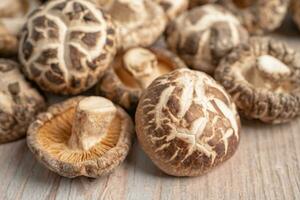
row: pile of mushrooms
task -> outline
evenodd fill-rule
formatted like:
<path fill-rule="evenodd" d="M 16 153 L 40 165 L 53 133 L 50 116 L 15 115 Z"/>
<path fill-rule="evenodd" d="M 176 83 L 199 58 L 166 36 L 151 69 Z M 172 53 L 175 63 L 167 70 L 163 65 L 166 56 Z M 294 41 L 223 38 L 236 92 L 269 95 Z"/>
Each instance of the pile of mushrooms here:
<path fill-rule="evenodd" d="M 156 166 L 169 175 L 178 176 L 198 176 L 206 173 L 230 159 L 238 149 L 242 128 L 240 117 L 275 124 L 288 122 L 300 115 L 300 61 L 295 51 L 281 42 L 262 36 L 253 37 L 252 34 L 263 34 L 274 30 L 281 25 L 289 6 L 289 1 L 271 0 L 244 1 L 228 0 L 177 0 L 26 0 L 2 0 L 0 4 L 0 82 L 0 143 L 10 142 L 26 136 L 28 146 L 37 159 L 46 167 L 59 175 L 71 178 L 81 176 L 97 178 L 110 173 L 123 163 L 129 153 L 136 133 L 138 142 Z M 300 24 L 300 4 L 294 0 L 291 7 L 295 22 Z M 59 96 L 64 96 L 63 101 L 53 104 L 46 99 L 49 93 Z"/>

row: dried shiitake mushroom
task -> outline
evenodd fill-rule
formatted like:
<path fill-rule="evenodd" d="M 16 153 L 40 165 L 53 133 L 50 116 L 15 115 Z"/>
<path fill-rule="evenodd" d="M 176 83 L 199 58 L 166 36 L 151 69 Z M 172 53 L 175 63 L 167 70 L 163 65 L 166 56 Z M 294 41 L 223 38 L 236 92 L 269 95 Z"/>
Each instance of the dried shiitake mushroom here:
<path fill-rule="evenodd" d="M 120 105 L 130 112 L 134 112 L 141 94 L 153 80 L 163 74 L 165 74 L 179 68 L 184 68 L 187 66 L 176 56 L 167 50 L 159 48 L 147 48 L 136 47 L 119 54 L 113 63 L 111 69 L 107 70 L 103 77 L 100 81 L 97 88 L 98 93 L 100 96 L 104 96 L 110 99 L 114 102 Z"/>
<path fill-rule="evenodd" d="M 172 20 L 181 13 L 187 10 L 189 4 L 189 0 L 157 0 L 153 0 L 155 1 L 161 5 L 165 11 L 170 21 L 171 20 Z"/>
<path fill-rule="evenodd" d="M 246 118 L 258 119 L 264 122 L 273 123 L 281 123 L 290 121 L 293 118 L 300 114 L 300 71 L 299 58 L 295 55 L 295 51 L 286 46 L 282 43 L 268 38 L 252 38 L 248 45 L 242 46 L 238 48 L 221 61 L 220 65 L 216 71 L 215 77 L 225 88 L 231 95 L 240 111 Z"/>
<path fill-rule="evenodd" d="M 44 90 L 59 94 L 77 94 L 91 88 L 99 79 L 103 73 L 108 67 L 115 55 L 116 49 L 116 33 L 115 28 L 109 16 L 93 3 L 85 0 L 54 0 L 46 3 L 33 13 L 29 17 L 21 36 L 19 51 L 19 59 L 24 66 L 23 70 L 26 74 L 28 78 L 33 80 Z"/>
<path fill-rule="evenodd" d="M 112 18 L 116 23 L 118 27 L 118 40 L 119 48 L 124 50 L 128 49 L 132 47 L 143 46 L 149 46 L 155 42 L 164 31 L 167 23 L 167 19 L 166 15 L 161 7 L 155 1 L 151 0 L 96 0 L 98 4 L 112 16 Z"/>
<path fill-rule="evenodd" d="M 34 9 L 38 7 L 40 3 L 38 0 L 1 0 L 0 3 L 0 56 L 11 56 L 17 53 L 18 49 L 18 40 L 17 38 L 23 25 L 25 24 L 27 15 Z"/>
<path fill-rule="evenodd" d="M 190 67 L 197 70 L 203 71 L 212 75 L 220 59 L 238 45 L 244 43 L 248 40 L 248 33 L 240 24 L 237 18 L 236 18 L 221 6 L 210 4 L 199 7 L 197 7 L 189 11 L 184 13 L 174 20 L 167 29 L 166 38 L 168 45 L 172 51 L 177 53 L 186 63 Z"/>
<path fill-rule="evenodd" d="M 109 173 L 124 161 L 127 155 L 131 146 L 133 134 L 133 124 L 131 119 L 124 110 L 116 106 L 110 101 L 101 97 L 75 97 L 58 104 L 51 106 L 46 113 L 40 114 L 35 122 L 31 124 L 28 131 L 27 142 L 30 149 L 34 153 L 38 160 L 51 170 L 63 176 L 70 177 L 84 176 L 91 177 L 98 177 Z"/>
<path fill-rule="evenodd" d="M 213 3 L 217 2 L 219 0 L 189 0 L 189 6 L 190 8 L 206 4 Z"/>
<path fill-rule="evenodd" d="M 158 78 L 151 84 L 143 94 L 139 102 L 136 114 L 136 130 L 139 141 L 143 149 L 157 166 L 162 170 L 168 174 L 178 176 L 196 176 L 205 173 L 231 157 L 235 152 L 239 144 L 240 122 L 235 105 L 222 87 L 210 77 L 204 73 L 187 69 L 179 69 Z"/>
<path fill-rule="evenodd" d="M 25 79 L 19 70 L 19 65 L 15 62 L 10 60 L 4 59 L 0 59 L 0 143 L 9 142 L 20 138 L 26 135 L 26 132 L 29 125 L 35 118 L 38 113 L 43 110 L 45 106 L 45 102 L 43 98 Z"/>
<path fill-rule="evenodd" d="M 298 0 L 291 0 L 291 7 L 293 18 L 295 22 L 299 29 L 300 29 L 300 1 Z"/>
<path fill-rule="evenodd" d="M 267 32 L 273 31 L 281 25 L 283 20 L 286 15 L 288 8 L 290 0 L 221 0 L 222 5 L 223 5 L 234 13 L 240 20 L 250 33 L 257 34 L 261 34 Z"/>

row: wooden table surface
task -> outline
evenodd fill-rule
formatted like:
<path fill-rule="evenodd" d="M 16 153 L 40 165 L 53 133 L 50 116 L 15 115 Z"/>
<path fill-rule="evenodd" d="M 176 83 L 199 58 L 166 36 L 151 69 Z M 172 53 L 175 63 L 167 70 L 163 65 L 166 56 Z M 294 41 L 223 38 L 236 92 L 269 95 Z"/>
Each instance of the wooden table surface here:
<path fill-rule="evenodd" d="M 243 121 L 243 126 L 240 146 L 234 157 L 208 174 L 200 177 L 190 178 L 179 178 L 167 176 L 158 170 L 140 149 L 136 141 L 125 163 L 109 175 L 98 179 L 81 178 L 69 179 L 58 176 L 38 163 L 27 147 L 24 139 L 0 146 L 0 200 L 10 200 L 25 199 L 32 200 L 55 199 L 59 200 L 90 199 L 121 200 L 125 199 L 136 200 L 145 200 L 168 199 L 172 200 L 183 199 L 191 199 L 200 200 L 204 199 L 259 200 L 267 199 L 274 200 L 293 200 L 300 199 L 300 117 L 288 124 L 272 126 L 256 122 Z M 272 36 L 285 40 L 300 51 L 300 33 L 295 30 L 291 32 L 285 26 Z"/>

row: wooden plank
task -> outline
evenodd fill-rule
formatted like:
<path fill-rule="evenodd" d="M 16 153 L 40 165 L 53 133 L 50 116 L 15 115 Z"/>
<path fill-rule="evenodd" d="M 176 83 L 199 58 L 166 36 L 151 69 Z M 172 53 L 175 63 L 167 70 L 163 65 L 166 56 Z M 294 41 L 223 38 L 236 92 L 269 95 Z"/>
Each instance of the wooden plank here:
<path fill-rule="evenodd" d="M 63 178 L 51 172 L 38 163 L 27 148 L 24 140 L 0 146 L 0 199 L 59 199 L 63 200 L 68 199 L 146 199 L 252 199 L 300 199 L 300 118 L 288 124 L 275 126 L 252 122 L 243 122 L 244 127 L 239 150 L 233 158 L 221 166 L 204 176 L 192 178 L 179 178 L 167 176 L 157 169 L 135 143 L 131 153 L 126 162 L 111 175 L 97 179 L 80 178 L 72 179 Z"/>

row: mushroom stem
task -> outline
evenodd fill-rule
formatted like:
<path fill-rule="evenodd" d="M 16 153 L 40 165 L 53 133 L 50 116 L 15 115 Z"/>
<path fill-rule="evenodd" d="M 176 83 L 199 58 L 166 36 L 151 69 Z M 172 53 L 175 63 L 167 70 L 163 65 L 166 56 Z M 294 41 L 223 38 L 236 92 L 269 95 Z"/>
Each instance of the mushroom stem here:
<path fill-rule="evenodd" d="M 124 64 L 124 68 L 132 75 L 142 89 L 146 89 L 155 78 L 159 76 L 157 68 L 158 68 L 158 61 L 156 55 L 154 54 L 149 50 L 142 48 L 133 48 L 125 53 L 123 59 Z"/>
<path fill-rule="evenodd" d="M 107 130 L 116 113 L 116 108 L 113 103 L 106 99 L 101 97 L 87 97 L 79 102 L 76 108 L 75 115 L 73 123 L 72 132 L 71 136 L 69 140 L 69 146 L 75 149 L 88 150 L 96 144 L 100 142 L 107 132 Z"/>
<path fill-rule="evenodd" d="M 290 75 L 291 71 L 287 65 L 276 58 L 272 56 L 268 55 L 263 55 L 257 58 L 257 68 L 261 74 L 267 78 L 269 78 L 276 81 L 276 80 L 280 80 L 282 78 L 286 77 Z"/>

